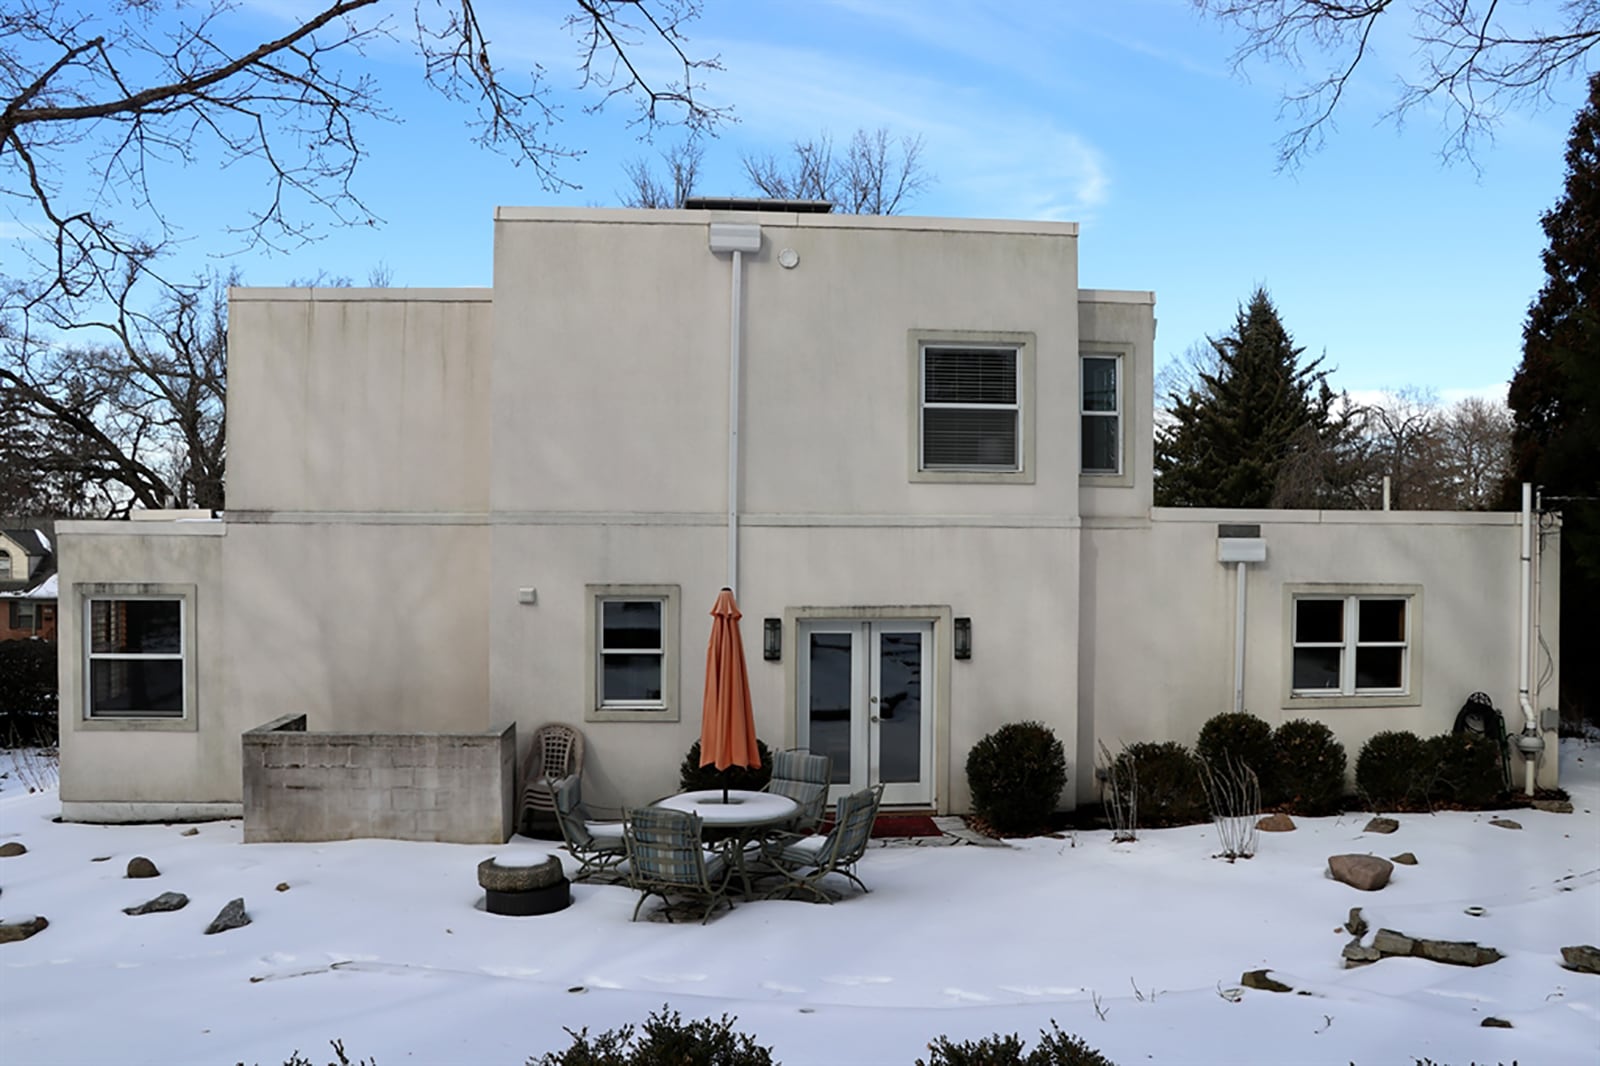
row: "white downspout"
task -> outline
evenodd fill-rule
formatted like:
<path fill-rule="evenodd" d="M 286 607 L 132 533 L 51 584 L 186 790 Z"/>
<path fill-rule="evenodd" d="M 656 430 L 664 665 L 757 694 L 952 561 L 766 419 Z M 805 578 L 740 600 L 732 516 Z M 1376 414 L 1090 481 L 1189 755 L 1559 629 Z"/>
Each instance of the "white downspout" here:
<path fill-rule="evenodd" d="M 1244 675 L 1246 642 L 1247 564 L 1241 560 L 1236 566 L 1236 607 L 1234 673 L 1234 695 L 1233 710 L 1237 713 L 1244 712 Z"/>
<path fill-rule="evenodd" d="M 740 422 L 740 385 L 742 318 L 742 253 L 759 251 L 761 243 L 761 228 L 753 224 L 712 222 L 709 227 L 709 248 L 714 253 L 731 252 L 730 291 L 728 429 L 727 484 L 727 587 L 737 593 L 739 560 L 740 466 L 739 430 Z"/>
<path fill-rule="evenodd" d="M 1524 719 L 1523 730 L 1516 740 L 1516 746 L 1524 757 L 1525 791 L 1530 796 L 1535 794 L 1537 761 L 1545 743 L 1538 729 L 1537 717 L 1530 695 L 1531 637 L 1532 618 L 1531 607 L 1532 581 L 1532 485 L 1525 482 L 1522 486 L 1519 616 L 1518 621 L 1518 704 Z"/>
<path fill-rule="evenodd" d="M 741 331 L 742 321 L 742 252 L 734 249 L 731 260 L 729 385 L 728 414 L 729 422 L 727 472 L 727 587 L 738 592 L 739 537 L 739 497 L 740 453 L 738 437 L 741 411 L 740 398 Z"/>

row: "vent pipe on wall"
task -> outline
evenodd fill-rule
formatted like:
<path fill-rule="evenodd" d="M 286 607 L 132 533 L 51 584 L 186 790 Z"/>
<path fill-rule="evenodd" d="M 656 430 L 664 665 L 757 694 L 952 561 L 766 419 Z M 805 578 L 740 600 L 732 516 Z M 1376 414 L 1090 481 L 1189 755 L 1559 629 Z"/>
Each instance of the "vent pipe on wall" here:
<path fill-rule="evenodd" d="M 738 438 L 741 411 L 740 398 L 740 381 L 742 314 L 742 257 L 745 252 L 758 252 L 761 245 L 761 228 L 753 224 L 712 222 L 709 227 L 709 249 L 714 254 L 731 253 L 730 286 L 729 367 L 727 489 L 727 587 L 737 592 L 739 541 L 739 490 L 740 454 Z"/>
<path fill-rule="evenodd" d="M 1526 793 L 1531 797 L 1535 793 L 1537 763 L 1545 745 L 1540 731 L 1530 692 L 1532 611 L 1531 607 L 1533 538 L 1532 484 L 1524 482 L 1522 489 L 1518 637 L 1518 704 L 1524 718 L 1523 730 L 1514 742 L 1524 759 Z"/>
<path fill-rule="evenodd" d="M 1236 576 L 1236 604 L 1233 685 L 1233 710 L 1237 713 L 1244 712 L 1244 675 L 1246 642 L 1247 566 L 1252 563 L 1263 563 L 1266 558 L 1266 545 L 1260 534 L 1260 526 L 1224 524 L 1218 527 L 1218 561 L 1224 564 L 1234 564 Z"/>

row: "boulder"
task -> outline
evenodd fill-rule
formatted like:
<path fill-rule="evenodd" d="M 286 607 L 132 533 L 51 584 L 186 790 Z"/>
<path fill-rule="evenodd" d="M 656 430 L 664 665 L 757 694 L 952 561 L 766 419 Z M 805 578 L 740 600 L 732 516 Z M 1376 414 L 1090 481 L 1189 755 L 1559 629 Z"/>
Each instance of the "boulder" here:
<path fill-rule="evenodd" d="M 1489 1027 L 1510 1029 L 1514 1027 L 1509 1020 L 1502 1019 L 1493 1016 L 1484 1018 L 1479 1027 Z"/>
<path fill-rule="evenodd" d="M 1292 831 L 1297 828 L 1289 815 L 1281 812 L 1274 812 L 1259 819 L 1257 823 L 1257 830 L 1267 832 L 1283 832 Z"/>
<path fill-rule="evenodd" d="M 1245 972 L 1242 976 L 1240 982 L 1242 986 L 1255 989 L 1282 993 L 1293 992 L 1292 987 L 1273 978 L 1270 970 L 1264 969 Z"/>
<path fill-rule="evenodd" d="M 42 916 L 34 916 L 30 918 L 6 921 L 0 921 L 0 943 L 16 942 L 28 939 L 49 926 L 49 921 Z"/>
<path fill-rule="evenodd" d="M 1410 937 L 1393 930 L 1381 929 L 1374 935 L 1372 947 L 1383 957 L 1416 957 L 1445 964 L 1472 967 L 1491 964 L 1504 957 L 1498 950 L 1468 941 L 1447 941 Z"/>
<path fill-rule="evenodd" d="M 151 913 L 176 911 L 181 909 L 189 903 L 188 897 L 182 893 L 174 892 L 166 892 L 141 904 L 131 907 L 123 908 L 124 913 L 130 915 L 139 915 Z"/>
<path fill-rule="evenodd" d="M 290 890 L 290 885 L 286 882 L 280 882 L 275 886 L 275 890 L 279 892 L 285 892 Z"/>
<path fill-rule="evenodd" d="M 1393 863 L 1378 856 L 1357 854 L 1333 855 L 1328 860 L 1328 870 L 1334 879 L 1363 891 L 1375 891 L 1381 889 L 1388 883 L 1393 871 Z"/>
<path fill-rule="evenodd" d="M 1353 907 L 1349 909 L 1349 914 L 1344 927 L 1349 934 L 1358 939 L 1364 936 L 1369 927 L 1363 915 L 1361 907 Z"/>
<path fill-rule="evenodd" d="M 1536 798 L 1531 802 L 1534 809 L 1549 813 L 1569 814 L 1574 813 L 1573 805 L 1569 800 L 1561 799 L 1544 799 Z"/>
<path fill-rule="evenodd" d="M 1382 958 L 1382 954 L 1374 947 L 1366 947 L 1361 945 L 1358 939 L 1353 940 L 1342 949 L 1342 956 L 1346 961 L 1346 967 L 1350 968 L 1375 962 Z"/>
<path fill-rule="evenodd" d="M 1399 864 L 1411 866 L 1416 865 L 1418 861 L 1415 855 L 1408 851 L 1392 857 L 1390 861 Z"/>
<path fill-rule="evenodd" d="M 148 858 L 141 856 L 137 856 L 129 860 L 125 877 L 137 879 L 158 877 L 160 872 L 154 863 Z"/>
<path fill-rule="evenodd" d="M 1507 818 L 1498 818 L 1490 820 L 1488 824 L 1497 827 L 1514 830 L 1520 830 L 1524 827 L 1518 822 Z"/>
<path fill-rule="evenodd" d="M 252 923 L 245 909 L 243 897 L 232 900 L 226 904 L 205 930 L 206 936 L 242 927 Z"/>
<path fill-rule="evenodd" d="M 1566 969 L 1593 974 L 1600 974 L 1600 950 L 1591 945 L 1561 947 L 1562 964 Z"/>
<path fill-rule="evenodd" d="M 9 841 L 0 845 L 0 858 L 16 857 L 27 853 L 27 848 L 22 843 L 14 841 Z"/>
<path fill-rule="evenodd" d="M 1382 816 L 1378 816 L 1371 819 L 1364 828 L 1363 832 L 1383 834 L 1391 834 L 1398 830 L 1399 822 L 1395 819 Z"/>
<path fill-rule="evenodd" d="M 190 828 L 183 830 L 180 835 L 188 837 L 191 836 L 195 836 L 199 834 L 199 829 L 195 827 L 190 827 Z"/>

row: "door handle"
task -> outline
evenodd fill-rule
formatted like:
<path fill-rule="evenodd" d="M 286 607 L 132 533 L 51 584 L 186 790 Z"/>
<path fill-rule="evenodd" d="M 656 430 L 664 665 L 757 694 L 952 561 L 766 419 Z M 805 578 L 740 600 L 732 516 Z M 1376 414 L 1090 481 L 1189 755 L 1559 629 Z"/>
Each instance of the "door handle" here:
<path fill-rule="evenodd" d="M 879 716 L 873 714 L 870 718 L 871 722 L 876 723 L 880 722 Z"/>

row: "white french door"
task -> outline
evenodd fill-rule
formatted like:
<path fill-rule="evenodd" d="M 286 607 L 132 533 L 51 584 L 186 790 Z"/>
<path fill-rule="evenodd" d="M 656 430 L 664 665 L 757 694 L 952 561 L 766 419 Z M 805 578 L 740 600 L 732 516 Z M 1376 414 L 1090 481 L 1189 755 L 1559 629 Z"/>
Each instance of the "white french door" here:
<path fill-rule="evenodd" d="M 804 621 L 798 626 L 797 743 L 832 758 L 833 776 L 829 802 L 843 794 L 882 782 L 885 804 L 930 805 L 933 800 L 933 623 L 885 619 L 869 621 Z"/>

